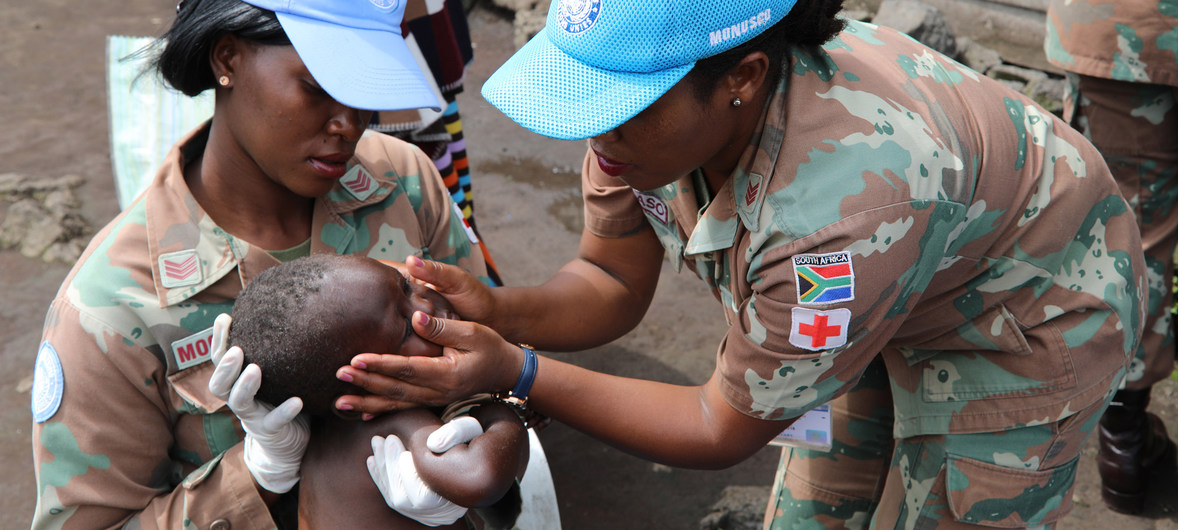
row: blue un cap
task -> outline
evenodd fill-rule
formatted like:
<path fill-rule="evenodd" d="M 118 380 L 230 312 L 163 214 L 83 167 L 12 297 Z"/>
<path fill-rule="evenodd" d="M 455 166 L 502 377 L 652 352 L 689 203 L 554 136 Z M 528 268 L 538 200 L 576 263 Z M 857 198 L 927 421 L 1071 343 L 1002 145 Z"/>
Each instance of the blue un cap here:
<path fill-rule="evenodd" d="M 249 4 L 275 12 L 282 27 L 308 70 L 322 88 L 337 101 L 353 108 L 369 110 L 398 110 L 422 108 L 441 110 L 441 105 L 404 39 L 401 29 L 401 23 L 408 0 L 243 0 Z"/>
<path fill-rule="evenodd" d="M 796 0 L 561 0 L 550 5 L 545 28 L 503 64 L 483 85 L 481 94 L 498 109 L 525 128 L 542 135 L 558 139 L 585 139 L 611 130 L 639 113 L 685 76 L 699 59 L 715 55 L 746 42 L 786 16 Z"/>

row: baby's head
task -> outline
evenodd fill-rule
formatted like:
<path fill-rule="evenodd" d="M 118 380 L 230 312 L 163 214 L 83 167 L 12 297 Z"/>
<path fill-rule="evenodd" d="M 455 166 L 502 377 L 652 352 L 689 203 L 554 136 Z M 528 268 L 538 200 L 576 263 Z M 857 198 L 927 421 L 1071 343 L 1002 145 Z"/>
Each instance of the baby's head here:
<path fill-rule="evenodd" d="M 417 336 L 409 322 L 415 310 L 446 318 L 456 318 L 447 300 L 428 288 L 408 280 L 395 269 L 371 258 L 329 254 L 316 254 L 268 269 L 251 281 L 241 293 L 235 304 L 228 342 L 242 348 L 246 355 L 246 363 L 258 363 L 263 376 L 257 399 L 277 405 L 293 395 L 303 398 L 305 412 L 314 415 L 332 412 L 335 398 L 341 395 L 362 393 L 362 389 L 338 380 L 335 375 L 338 368 L 349 363 L 354 355 L 365 352 L 410 355 L 441 355 L 441 348 Z"/>

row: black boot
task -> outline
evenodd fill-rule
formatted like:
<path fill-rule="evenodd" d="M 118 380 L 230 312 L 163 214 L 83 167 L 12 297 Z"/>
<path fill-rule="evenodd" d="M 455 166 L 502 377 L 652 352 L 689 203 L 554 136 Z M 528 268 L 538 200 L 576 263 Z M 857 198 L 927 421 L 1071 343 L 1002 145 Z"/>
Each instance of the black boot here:
<path fill-rule="evenodd" d="M 1099 429 L 1099 451 L 1097 457 L 1098 468 L 1102 483 L 1102 499 L 1109 508 L 1120 513 L 1137 514 L 1144 510 L 1146 489 L 1151 475 L 1171 472 L 1175 466 L 1175 443 L 1168 437 L 1162 420 L 1146 410 L 1150 400 L 1150 388 L 1140 390 L 1121 390 L 1115 394 L 1109 407 L 1101 419 Z"/>

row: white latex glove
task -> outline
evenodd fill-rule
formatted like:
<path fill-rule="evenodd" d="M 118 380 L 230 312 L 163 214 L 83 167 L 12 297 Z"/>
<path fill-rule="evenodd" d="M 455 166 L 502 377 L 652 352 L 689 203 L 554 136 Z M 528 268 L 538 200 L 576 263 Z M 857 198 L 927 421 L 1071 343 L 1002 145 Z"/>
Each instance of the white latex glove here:
<path fill-rule="evenodd" d="M 429 450 L 435 453 L 443 453 L 457 445 L 469 442 L 484 432 L 480 423 L 476 418 L 469 416 L 460 416 L 444 424 L 428 436 L 426 445 Z"/>
<path fill-rule="evenodd" d="M 256 400 L 255 396 L 261 383 L 261 370 L 254 363 L 242 370 L 244 355 L 239 347 L 225 348 L 228 327 L 231 320 L 228 315 L 220 315 L 214 323 L 213 352 L 214 372 L 210 378 L 209 389 L 211 393 L 227 400 L 229 407 L 239 419 L 246 433 L 244 457 L 245 464 L 258 484 L 266 490 L 278 493 L 289 492 L 298 481 L 301 460 L 309 441 L 309 432 L 306 418 L 299 416 L 303 402 L 297 397 L 290 398 L 276 408 Z"/>
<path fill-rule="evenodd" d="M 411 452 L 407 451 L 398 437 L 391 435 L 387 437 L 374 436 L 372 440 L 373 456 L 368 457 L 366 463 L 371 476 L 389 506 L 403 515 L 429 526 L 438 526 L 452 524 L 466 514 L 467 508 L 455 504 L 436 493 L 425 484 L 418 474 L 414 465 Z"/>

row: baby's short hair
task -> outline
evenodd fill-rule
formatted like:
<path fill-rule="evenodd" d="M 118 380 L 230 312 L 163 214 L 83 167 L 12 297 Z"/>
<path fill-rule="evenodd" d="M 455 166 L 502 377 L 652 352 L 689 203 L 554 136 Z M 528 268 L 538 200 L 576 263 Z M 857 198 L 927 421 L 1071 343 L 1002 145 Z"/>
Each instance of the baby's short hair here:
<path fill-rule="evenodd" d="M 293 395 L 303 398 L 305 412 L 312 415 L 326 414 L 332 410 L 334 399 L 340 395 L 362 393 L 361 389 L 337 379 L 334 374 L 338 368 L 348 364 L 356 352 L 342 316 L 316 299 L 324 287 L 324 279 L 331 268 L 342 266 L 347 257 L 333 254 L 315 254 L 267 269 L 252 280 L 240 294 L 233 309 L 233 322 L 229 331 L 229 344 L 241 347 L 245 354 L 245 366 L 252 362 L 259 365 L 263 376 L 257 399 L 277 406 Z"/>

